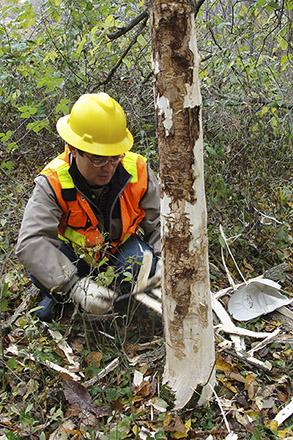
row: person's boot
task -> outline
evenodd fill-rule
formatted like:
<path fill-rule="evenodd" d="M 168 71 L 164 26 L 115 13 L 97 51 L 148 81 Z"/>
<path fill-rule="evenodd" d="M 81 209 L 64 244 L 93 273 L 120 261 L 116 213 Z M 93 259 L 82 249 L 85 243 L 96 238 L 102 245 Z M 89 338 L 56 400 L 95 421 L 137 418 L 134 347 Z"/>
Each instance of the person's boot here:
<path fill-rule="evenodd" d="M 38 317 L 41 321 L 47 322 L 51 322 L 55 319 L 57 310 L 57 303 L 50 294 L 44 291 L 40 291 L 39 297 L 40 299 L 37 305 L 38 307 L 42 307 L 34 312 L 34 315 Z"/>

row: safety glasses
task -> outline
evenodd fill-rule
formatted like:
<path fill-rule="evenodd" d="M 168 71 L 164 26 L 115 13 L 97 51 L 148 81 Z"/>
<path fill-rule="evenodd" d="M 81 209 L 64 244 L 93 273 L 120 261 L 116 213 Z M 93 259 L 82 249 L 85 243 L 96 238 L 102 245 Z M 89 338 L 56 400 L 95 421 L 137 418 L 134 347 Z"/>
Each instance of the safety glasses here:
<path fill-rule="evenodd" d="M 120 161 L 124 158 L 125 154 L 114 156 L 102 156 L 94 155 L 89 153 L 83 152 L 83 155 L 86 156 L 93 166 L 98 168 L 101 167 L 108 165 L 109 163 L 113 166 L 117 165 Z"/>

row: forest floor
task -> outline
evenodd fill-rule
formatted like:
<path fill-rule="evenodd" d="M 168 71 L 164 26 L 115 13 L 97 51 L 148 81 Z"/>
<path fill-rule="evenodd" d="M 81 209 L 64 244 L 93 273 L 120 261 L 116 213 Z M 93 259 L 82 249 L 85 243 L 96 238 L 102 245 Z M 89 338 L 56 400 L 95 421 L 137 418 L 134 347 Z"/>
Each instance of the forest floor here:
<path fill-rule="evenodd" d="M 258 350 L 254 356 L 263 363 L 257 366 L 237 355 L 229 336 L 216 331 L 217 350 L 216 365 L 217 379 L 216 398 L 203 407 L 196 406 L 196 396 L 182 411 L 172 411 L 172 395 L 162 381 L 164 362 L 164 345 L 161 318 L 153 312 L 134 302 L 104 319 L 91 319 L 87 316 L 79 313 L 72 319 L 72 308 L 66 311 L 58 323 L 46 324 L 39 322 L 32 314 L 34 293 L 20 304 L 25 307 L 16 320 L 4 329 L 3 339 L 1 411 L 0 422 L 1 439 L 29 438 L 34 439 L 99 439 L 150 438 L 237 439 L 257 439 L 292 438 L 292 426 L 289 419 L 279 426 L 275 418 L 279 411 L 290 402 L 291 391 L 292 334 L 290 334 L 291 323 L 280 314 L 270 314 L 257 319 L 245 327 L 257 332 L 272 332 L 280 330 L 269 343 Z M 246 336 L 247 351 L 258 340 Z M 227 437 L 229 430 L 239 437 Z M 33 291 L 27 286 L 27 292 Z"/>

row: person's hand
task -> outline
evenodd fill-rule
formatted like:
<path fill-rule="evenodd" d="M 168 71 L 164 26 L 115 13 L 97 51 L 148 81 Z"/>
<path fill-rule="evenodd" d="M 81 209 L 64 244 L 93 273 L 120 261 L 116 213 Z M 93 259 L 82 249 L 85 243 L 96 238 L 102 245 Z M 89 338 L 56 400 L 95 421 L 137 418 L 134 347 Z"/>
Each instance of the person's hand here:
<path fill-rule="evenodd" d="M 100 315 L 105 313 L 109 311 L 112 307 L 113 303 L 117 296 L 117 293 L 106 287 L 100 286 L 99 287 L 95 281 L 88 277 L 84 277 L 79 280 L 73 287 L 70 293 L 70 296 L 74 303 L 81 306 L 82 309 L 87 312 L 96 315 Z"/>

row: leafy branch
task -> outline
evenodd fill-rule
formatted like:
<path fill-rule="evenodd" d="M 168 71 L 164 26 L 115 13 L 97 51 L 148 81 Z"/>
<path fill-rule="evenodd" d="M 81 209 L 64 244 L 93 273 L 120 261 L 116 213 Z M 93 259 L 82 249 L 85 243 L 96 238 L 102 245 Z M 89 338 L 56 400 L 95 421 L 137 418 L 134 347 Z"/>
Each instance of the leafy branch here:
<path fill-rule="evenodd" d="M 97 88 L 98 88 L 102 85 L 104 85 L 109 82 L 115 73 L 122 63 L 124 59 L 132 48 L 136 43 L 139 36 L 143 31 L 146 25 L 148 18 L 147 16 L 143 21 L 141 25 L 136 33 L 128 46 L 124 51 L 119 59 L 112 69 L 110 71 L 106 78 L 102 81 L 94 85 L 92 89 L 91 88 L 92 92 Z"/>

